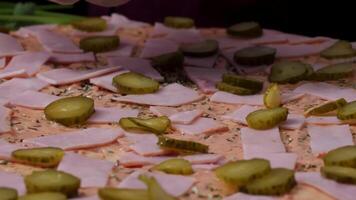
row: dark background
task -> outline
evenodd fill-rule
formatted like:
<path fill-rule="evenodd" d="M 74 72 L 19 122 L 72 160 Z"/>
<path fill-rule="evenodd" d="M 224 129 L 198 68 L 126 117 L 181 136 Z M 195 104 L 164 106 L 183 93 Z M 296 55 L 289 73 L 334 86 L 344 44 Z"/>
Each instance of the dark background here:
<path fill-rule="evenodd" d="M 94 16 L 99 15 L 107 15 L 113 12 L 117 12 L 125 15 L 132 19 L 148 22 L 162 21 L 165 16 L 185 16 L 194 18 L 198 27 L 225 27 L 233 24 L 237 22 L 253 20 L 260 22 L 263 27 L 281 30 L 287 32 L 295 33 L 312 36 L 316 36 L 320 35 L 343 39 L 352 41 L 356 41 L 356 23 L 354 20 L 356 17 L 356 7 L 352 0 L 325 1 L 311 0 L 219 0 L 132 0 L 125 5 L 115 8 L 103 8 L 91 5 L 82 0 L 81 2 L 76 4 L 70 12 L 78 14 Z M 44 3 L 44 0 L 40 0 L 36 2 Z"/>

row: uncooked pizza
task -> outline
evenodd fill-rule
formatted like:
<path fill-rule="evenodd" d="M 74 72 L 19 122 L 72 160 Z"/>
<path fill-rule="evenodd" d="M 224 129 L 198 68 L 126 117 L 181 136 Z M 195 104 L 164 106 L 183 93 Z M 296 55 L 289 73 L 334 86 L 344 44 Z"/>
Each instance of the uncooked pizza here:
<path fill-rule="evenodd" d="M 356 94 L 353 81 L 355 50 L 352 43 L 326 37 L 308 37 L 262 28 L 258 22 L 245 22 L 236 24 L 226 29 L 218 28 L 198 29 L 191 18 L 167 17 L 163 23 L 148 24 L 130 20 L 120 14 L 97 18 L 77 18 L 70 23 L 58 25 L 42 23 L 38 25 L 24 26 L 15 31 L 0 34 L 0 114 L 0 199 L 13 200 L 75 200 L 284 200 L 354 200 L 356 193 L 356 148 L 355 144 Z"/>

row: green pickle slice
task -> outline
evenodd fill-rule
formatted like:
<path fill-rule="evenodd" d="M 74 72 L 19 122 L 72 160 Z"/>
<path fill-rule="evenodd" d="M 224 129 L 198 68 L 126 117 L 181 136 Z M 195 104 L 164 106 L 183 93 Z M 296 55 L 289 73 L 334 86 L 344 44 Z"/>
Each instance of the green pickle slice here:
<path fill-rule="evenodd" d="M 178 69 L 182 69 L 183 67 L 184 59 L 184 55 L 179 51 L 175 52 L 160 55 L 152 58 L 152 65 L 157 68 L 169 71 L 175 71 Z"/>
<path fill-rule="evenodd" d="M 119 93 L 128 94 L 143 94 L 152 93 L 156 92 L 159 88 L 159 83 L 155 80 L 151 78 L 138 73 L 132 72 L 128 72 L 116 76 L 114 77 L 112 82 L 115 87 L 117 88 Z"/>
<path fill-rule="evenodd" d="M 99 197 L 103 200 L 149 200 L 147 191 L 142 189 L 132 189 L 114 188 L 100 188 L 98 192 Z"/>
<path fill-rule="evenodd" d="M 276 107 L 278 108 L 265 109 L 261 109 L 253 112 L 247 115 L 246 120 L 248 124 L 249 127 L 260 130 L 263 130 L 272 128 L 276 126 L 280 123 L 286 120 L 288 115 L 288 109 L 283 107 Z"/>
<path fill-rule="evenodd" d="M 343 120 L 351 120 L 356 119 L 356 101 L 353 101 L 348 103 L 342 107 L 338 109 L 337 115 L 338 119 Z"/>
<path fill-rule="evenodd" d="M 219 90 L 227 92 L 238 95 L 251 95 L 255 94 L 259 92 L 259 90 L 254 90 L 241 87 L 232 85 L 224 82 L 219 82 L 216 84 L 216 88 Z"/>
<path fill-rule="evenodd" d="M 36 166 L 45 167 L 55 167 L 59 164 L 62 159 L 64 155 L 64 151 L 62 149 L 53 147 L 41 147 L 37 148 L 23 149 L 16 150 L 12 152 L 12 156 L 16 161 L 27 164 Z"/>
<path fill-rule="evenodd" d="M 121 118 L 119 122 L 119 123 L 122 128 L 126 130 L 139 131 L 153 132 L 154 133 L 161 134 L 165 133 L 168 128 L 169 128 L 171 123 L 168 117 L 164 116 L 160 116 L 162 117 L 155 117 L 147 119 L 133 118 L 135 117 Z"/>
<path fill-rule="evenodd" d="M 173 197 L 166 192 L 160 185 L 154 177 L 149 177 L 145 175 L 140 175 L 139 178 L 147 187 L 148 199 L 151 200 L 178 200 L 174 197 Z"/>
<path fill-rule="evenodd" d="M 334 180 L 338 182 L 352 184 L 356 184 L 356 170 L 355 168 L 336 166 L 326 166 L 321 168 L 321 174 L 326 178 Z"/>
<path fill-rule="evenodd" d="M 219 45 L 217 41 L 209 39 L 201 42 L 193 43 L 185 43 L 180 46 L 180 50 L 185 56 L 196 57 L 208 57 L 213 55 L 217 53 L 219 48 Z"/>
<path fill-rule="evenodd" d="M 0 200 L 17 200 L 18 196 L 18 194 L 16 190 L 11 188 L 4 187 L 0 187 Z"/>
<path fill-rule="evenodd" d="M 120 43 L 120 38 L 117 36 L 90 36 L 82 39 L 81 39 L 79 43 L 80 49 L 84 50 L 86 52 L 92 52 L 97 53 L 110 51 L 115 49 L 118 48 L 118 47 Z"/>
<path fill-rule="evenodd" d="M 231 85 L 238 86 L 240 87 L 258 91 L 261 91 L 263 88 L 263 82 L 255 79 L 250 78 L 237 75 L 229 73 L 225 73 L 222 77 L 222 81 Z"/>
<path fill-rule="evenodd" d="M 308 64 L 303 63 L 298 61 L 282 61 L 272 65 L 271 72 L 268 78 L 270 82 L 278 83 L 282 84 L 289 83 L 296 83 L 307 78 L 310 72 L 309 73 L 308 67 L 309 69 Z"/>
<path fill-rule="evenodd" d="M 240 187 L 241 186 L 245 185 L 251 181 L 268 174 L 271 169 L 270 163 L 268 160 L 260 159 L 251 159 L 249 160 L 241 160 L 227 163 L 222 166 L 218 167 L 215 171 L 215 173 L 219 179 L 221 179 L 226 182 Z"/>
<path fill-rule="evenodd" d="M 267 89 L 264 95 L 263 101 L 266 108 L 276 108 L 281 106 L 282 102 L 281 92 L 277 84 L 271 84 Z"/>
<path fill-rule="evenodd" d="M 259 23 L 255 22 L 243 22 L 231 26 L 226 30 L 227 34 L 231 36 L 241 37 L 245 37 L 250 38 L 258 37 L 262 36 L 263 32 L 263 31 Z"/>
<path fill-rule="evenodd" d="M 339 64 L 335 64 L 329 65 L 316 71 L 313 75 L 312 78 L 313 80 L 322 81 L 332 80 L 336 80 L 347 77 L 351 76 L 353 73 L 353 67 L 351 63 L 341 63 Z"/>
<path fill-rule="evenodd" d="M 68 197 L 72 197 L 78 195 L 78 190 L 80 186 L 80 179 L 68 173 L 60 171 L 52 170 L 47 170 L 45 171 L 36 171 L 29 175 L 24 178 L 25 183 L 27 191 L 27 193 L 51 192 L 57 192 L 65 194 Z"/>
<path fill-rule="evenodd" d="M 305 112 L 304 114 L 306 117 L 311 116 L 321 116 L 332 115 L 336 115 L 336 111 L 340 108 L 347 104 L 346 100 L 343 98 L 341 98 L 334 101 L 329 101 L 311 108 L 306 111 Z"/>
<path fill-rule="evenodd" d="M 262 195 L 274 195 L 279 196 L 289 192 L 293 187 L 297 184 L 295 178 L 294 171 L 292 170 L 281 168 L 276 168 L 271 170 L 268 174 L 249 183 L 240 189 L 244 192 L 249 194 Z"/>
<path fill-rule="evenodd" d="M 234 60 L 237 64 L 249 66 L 269 65 L 273 63 L 275 59 L 276 51 L 276 49 L 268 47 L 262 46 L 255 46 L 253 47 L 247 47 L 242 49 L 235 52 L 234 56 Z"/>
<path fill-rule="evenodd" d="M 170 27 L 180 29 L 186 29 L 191 28 L 195 26 L 194 20 L 190 18 L 185 17 L 181 17 L 167 16 L 169 17 L 165 17 L 164 21 L 164 25 Z"/>
<path fill-rule="evenodd" d="M 87 19 L 82 19 L 73 21 L 71 24 L 73 27 L 79 30 L 89 32 L 97 32 L 104 31 L 107 27 L 107 23 L 104 19 L 100 18 L 85 18 Z"/>
<path fill-rule="evenodd" d="M 356 168 L 356 146 L 352 145 L 353 146 L 348 146 L 340 147 L 336 149 L 330 151 L 323 157 L 324 165 L 327 166 L 336 166 L 349 167 Z"/>
<path fill-rule="evenodd" d="M 356 51 L 355 51 L 350 43 L 346 41 L 341 40 L 336 42 L 333 45 L 327 48 L 320 53 L 320 56 L 325 58 L 328 59 L 340 59 L 353 57 L 356 55 Z"/>
<path fill-rule="evenodd" d="M 47 119 L 59 123 L 63 125 L 68 126 L 85 123 L 90 116 L 95 112 L 94 107 L 94 101 L 93 99 L 81 96 L 77 96 L 75 97 L 68 97 L 57 100 L 51 103 L 45 107 L 44 113 Z"/>
<path fill-rule="evenodd" d="M 159 140 L 157 144 L 161 147 L 159 148 L 167 149 L 179 152 L 186 153 L 207 153 L 209 149 L 209 148 L 207 145 L 192 141 L 182 140 L 181 140 L 170 138 L 163 136 L 158 136 Z"/>
<path fill-rule="evenodd" d="M 173 174 L 188 175 L 193 174 L 193 171 L 192 166 L 190 162 L 184 159 L 178 158 L 174 158 L 162 162 L 156 165 L 151 169 L 153 170 L 162 171 L 169 174 Z"/>
<path fill-rule="evenodd" d="M 24 196 L 18 198 L 18 200 L 67 200 L 67 197 L 64 195 L 60 193 L 52 192 L 44 192 L 42 193 L 28 194 Z"/>

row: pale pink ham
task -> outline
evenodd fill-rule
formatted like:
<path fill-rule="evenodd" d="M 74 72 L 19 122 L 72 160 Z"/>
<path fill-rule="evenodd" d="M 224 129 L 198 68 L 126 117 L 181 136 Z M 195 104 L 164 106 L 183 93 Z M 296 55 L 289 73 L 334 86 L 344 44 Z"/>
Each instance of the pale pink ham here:
<path fill-rule="evenodd" d="M 226 119 L 231 120 L 238 123 L 245 125 L 247 125 L 247 123 L 246 118 L 248 114 L 262 108 L 253 106 L 246 105 L 244 105 L 242 106 L 233 112 L 229 114 L 222 116 L 222 119 Z"/>
<path fill-rule="evenodd" d="M 124 102 L 140 104 L 145 105 L 168 106 L 178 106 L 191 103 L 199 100 L 203 98 L 203 96 L 199 94 L 195 91 L 191 89 L 176 83 L 173 83 L 161 88 L 158 92 L 152 94 L 136 95 L 131 95 L 116 97 L 111 98 L 117 101 Z"/>
<path fill-rule="evenodd" d="M 71 198 L 68 200 L 99 200 L 101 199 L 97 196 L 92 196 L 88 197 L 83 197 L 75 198 Z"/>
<path fill-rule="evenodd" d="M 169 151 L 164 150 L 160 148 L 157 144 L 158 140 L 157 136 L 153 134 L 133 134 L 135 133 L 128 134 L 128 133 L 124 135 L 133 143 L 133 144 L 129 146 L 129 148 L 138 154 L 144 156 L 154 156 L 165 155 L 169 153 Z"/>
<path fill-rule="evenodd" d="M 311 37 L 299 35 L 287 33 L 284 33 L 285 38 L 287 38 L 289 44 L 293 45 L 306 44 L 323 43 L 323 42 L 331 40 L 330 38 L 324 37 Z"/>
<path fill-rule="evenodd" d="M 318 126 L 310 125 L 306 128 L 308 128 L 308 133 L 310 136 L 310 145 L 313 153 L 316 154 L 321 154 L 326 153 L 331 150 L 339 147 L 349 145 L 353 145 L 353 141 L 352 136 L 349 125 L 342 125 L 322 126 Z"/>
<path fill-rule="evenodd" d="M 228 127 L 210 118 L 205 118 L 201 117 L 197 119 L 191 124 L 175 124 L 173 125 L 176 130 L 183 134 L 193 135 L 204 134 L 211 134 L 228 131 Z"/>
<path fill-rule="evenodd" d="M 25 79 L 21 78 L 14 78 L 10 80 L 0 84 L 0 96 L 1 98 L 8 99 L 18 95 L 28 90 L 39 90 L 49 85 L 49 84 L 43 81 L 36 78 L 29 78 Z"/>
<path fill-rule="evenodd" d="M 81 179 L 81 187 L 102 187 L 106 186 L 108 179 L 109 175 L 111 172 L 115 164 L 109 161 L 90 158 L 79 154 L 71 153 L 66 153 L 59 165 L 57 169 L 71 174 Z"/>
<path fill-rule="evenodd" d="M 23 52 L 24 50 L 20 43 L 13 37 L 7 34 L 1 33 L 0 34 L 0 57 L 17 55 L 18 54 Z"/>
<path fill-rule="evenodd" d="M 48 146 L 57 147 L 61 148 L 65 150 L 69 150 L 89 148 L 94 148 L 100 146 L 106 145 L 114 142 L 118 138 L 123 136 L 124 134 L 121 129 L 115 128 L 117 129 L 99 128 L 88 128 L 82 130 L 65 133 L 34 138 L 24 140 L 24 142 L 38 146 Z"/>
<path fill-rule="evenodd" d="M 298 93 L 292 92 L 288 92 L 286 93 L 282 93 L 281 98 L 282 96 L 282 104 L 285 104 L 289 102 L 297 100 L 305 96 L 305 93 Z"/>
<path fill-rule="evenodd" d="M 282 44 L 272 44 L 268 45 L 268 46 L 276 49 L 277 51 L 276 57 L 279 58 L 291 58 L 309 56 L 317 55 L 318 54 L 323 50 L 327 48 L 332 45 L 333 42 L 324 42 L 320 44 L 302 44 L 298 45 Z"/>
<path fill-rule="evenodd" d="M 60 4 L 65 5 L 71 5 L 79 1 L 80 0 L 49 0 L 49 1 Z"/>
<path fill-rule="evenodd" d="M 29 53 L 24 53 L 16 56 L 11 59 L 11 60 L 4 69 L 0 71 L 0 78 L 22 77 L 29 77 L 33 76 L 38 72 L 39 72 L 42 67 L 50 57 L 48 53 L 44 52 L 27 52 Z"/>
<path fill-rule="evenodd" d="M 223 36 L 225 37 L 212 38 L 216 40 L 217 40 L 221 49 L 227 49 L 234 48 L 235 50 L 236 51 L 244 48 L 254 46 L 250 43 L 245 41 L 236 40 L 235 38 L 229 37 Z"/>
<path fill-rule="evenodd" d="M 178 50 L 178 44 L 177 44 L 174 42 L 167 39 L 162 38 L 159 38 L 155 39 L 151 39 L 147 40 L 143 49 L 141 53 L 140 57 L 145 58 L 150 58 L 164 54 L 175 52 Z"/>
<path fill-rule="evenodd" d="M 90 79 L 90 83 L 102 88 L 106 89 L 113 92 L 117 92 L 117 89 L 114 85 L 113 87 L 112 81 L 114 77 L 123 73 L 126 73 L 130 71 L 124 70 L 120 70 L 120 71 L 112 73 L 103 76 L 95 77 L 97 78 L 92 78 Z"/>
<path fill-rule="evenodd" d="M 260 106 L 258 105 L 263 105 L 263 95 L 258 95 L 260 94 L 255 95 L 243 96 L 235 95 L 227 92 L 219 91 L 218 91 L 211 96 L 210 99 L 211 102 L 221 103 L 232 104 L 238 104 L 255 105 Z"/>
<path fill-rule="evenodd" d="M 36 36 L 36 32 L 39 31 L 45 30 L 49 30 L 49 31 L 54 29 L 57 25 L 51 24 L 42 24 L 38 25 L 33 25 L 21 27 L 21 28 L 14 32 L 13 33 L 15 36 L 27 38 L 26 37 L 32 36 Z"/>
<path fill-rule="evenodd" d="M 322 125 L 337 125 L 347 123 L 340 120 L 335 116 L 324 116 L 326 117 L 320 116 L 311 116 L 305 119 L 307 124 Z"/>
<path fill-rule="evenodd" d="M 55 63 L 68 64 L 82 62 L 95 62 L 95 57 L 93 53 L 91 52 L 86 52 L 88 53 L 72 54 L 55 53 L 51 53 L 50 56 L 49 62 Z"/>
<path fill-rule="evenodd" d="M 147 165 L 157 164 L 166 160 L 173 158 L 174 157 L 166 156 L 156 156 L 154 157 L 142 156 L 132 152 L 126 152 L 126 153 L 120 156 L 118 160 L 119 160 L 119 165 L 121 165 L 125 167 L 141 167 Z"/>
<path fill-rule="evenodd" d="M 46 51 L 60 53 L 82 53 L 83 51 L 76 45 L 75 45 L 73 41 L 67 37 L 59 34 L 53 31 L 47 30 L 36 30 L 35 35 L 38 40 Z"/>
<path fill-rule="evenodd" d="M 198 30 L 191 29 L 185 30 L 187 29 L 180 29 L 172 31 L 171 31 L 167 34 L 165 38 L 173 41 L 179 44 L 184 43 L 193 43 L 200 42 L 204 41 L 204 38 L 203 38 Z"/>
<path fill-rule="evenodd" d="M 98 56 L 101 56 L 107 58 L 112 57 L 127 56 L 127 57 L 131 56 L 132 53 L 135 46 L 131 44 L 127 43 L 121 43 L 118 49 L 112 51 L 95 54 Z"/>
<path fill-rule="evenodd" d="M 44 93 L 31 90 L 28 90 L 16 96 L 15 96 L 9 100 L 9 104 L 12 106 L 18 106 L 35 109 L 43 109 L 49 104 L 54 101 L 59 99 L 60 97 Z"/>
<path fill-rule="evenodd" d="M 252 195 L 241 193 L 238 193 L 234 194 L 230 196 L 224 198 L 223 200 L 277 200 L 281 198 L 277 197 L 271 196 L 255 195 Z"/>
<path fill-rule="evenodd" d="M 338 182 L 331 180 L 329 180 L 321 176 L 320 172 L 297 172 L 295 176 L 297 181 L 314 187 L 328 194 L 336 199 L 345 200 L 353 200 L 355 199 L 356 191 L 356 186 L 354 185 L 338 183 Z"/>
<path fill-rule="evenodd" d="M 0 58 L 0 69 L 4 68 L 6 65 L 6 58 Z"/>
<path fill-rule="evenodd" d="M 0 139 L 0 159 L 3 160 L 12 160 L 12 152 L 19 149 L 22 149 L 25 148 L 17 144 L 13 144 L 6 141 L 2 139 Z"/>
<path fill-rule="evenodd" d="M 186 56 L 184 59 L 184 64 L 188 66 L 193 66 L 207 68 L 213 68 L 213 67 L 215 64 L 218 57 L 218 54 L 215 54 L 215 55 L 207 57 L 198 58 L 194 57 L 190 57 Z"/>
<path fill-rule="evenodd" d="M 242 128 L 241 131 L 241 138 L 243 150 L 243 155 L 245 156 L 262 152 L 269 153 L 283 153 L 285 152 L 285 148 L 281 140 L 280 135 L 278 127 L 266 130 L 257 130 L 249 128 Z"/>
<path fill-rule="evenodd" d="M 295 114 L 289 114 L 286 121 L 280 124 L 280 127 L 284 129 L 294 130 L 297 129 L 301 129 L 304 125 L 305 121 L 305 117 L 303 115 Z"/>
<path fill-rule="evenodd" d="M 5 187 L 12 188 L 16 189 L 19 195 L 21 195 L 25 194 L 26 190 L 26 189 L 23 178 L 22 176 L 12 173 L 1 171 L 0 172 L 0 187 Z"/>
<path fill-rule="evenodd" d="M 157 80 L 162 81 L 163 77 L 160 75 L 158 71 L 153 68 L 149 60 L 141 59 L 142 58 L 126 57 L 111 57 L 107 59 L 110 66 L 119 66 L 125 69 L 130 71 L 139 73 Z"/>
<path fill-rule="evenodd" d="M 287 43 L 288 41 L 288 40 L 284 34 L 280 32 L 273 30 L 264 29 L 263 31 L 263 35 L 260 37 L 252 39 L 246 40 L 249 42 L 253 44 L 259 45 L 266 44 L 272 44 Z"/>
<path fill-rule="evenodd" d="M 11 109 L 9 109 L 1 105 L 0 106 L 0 134 L 2 133 L 6 133 L 11 132 L 11 114 L 12 113 Z"/>
<path fill-rule="evenodd" d="M 184 67 L 184 69 L 187 75 L 199 88 L 201 90 L 205 93 L 209 93 L 217 91 L 215 84 L 220 81 L 222 76 L 227 71 L 224 69 L 210 69 L 191 67 Z"/>
<path fill-rule="evenodd" d="M 151 25 L 147 23 L 131 20 L 126 17 L 126 16 L 115 13 L 112 13 L 111 16 L 103 16 L 102 18 L 106 20 L 108 24 L 110 24 L 114 25 L 119 28 L 135 28 L 150 27 Z"/>
<path fill-rule="evenodd" d="M 203 114 L 203 111 L 199 110 L 193 110 L 183 111 L 179 112 L 177 109 L 168 107 L 156 106 L 150 106 L 149 110 L 155 114 L 159 116 L 168 116 L 172 123 L 177 124 L 190 124 Z"/>
<path fill-rule="evenodd" d="M 187 176 L 175 175 L 171 175 L 163 173 L 157 172 L 152 172 L 136 171 L 131 174 L 124 179 L 118 186 L 120 188 L 144 189 L 146 189 L 146 185 L 141 181 L 138 179 L 139 175 L 143 174 L 152 177 L 154 177 L 164 190 L 169 194 L 176 197 L 180 196 L 184 194 L 195 184 L 196 180 L 197 179 Z"/>
<path fill-rule="evenodd" d="M 244 154 L 244 159 L 260 158 L 264 159 L 269 160 L 272 168 L 286 168 L 294 170 L 295 168 L 296 163 L 297 159 L 297 154 L 293 153 L 272 153 L 258 152 L 260 153 L 256 153 L 245 155 Z"/>
<path fill-rule="evenodd" d="M 43 72 L 37 74 L 37 78 L 38 78 L 49 83 L 53 85 L 63 85 L 72 83 L 92 78 L 109 73 L 120 70 L 120 67 L 97 67 L 99 68 L 95 68 L 86 70 L 75 70 L 66 68 L 62 68 L 54 69 L 49 71 Z"/>
<path fill-rule="evenodd" d="M 183 156 L 182 158 L 189 161 L 190 163 L 194 165 L 203 164 L 217 164 L 221 161 L 225 159 L 226 158 L 222 155 L 218 154 L 197 154 L 193 155 Z"/>
<path fill-rule="evenodd" d="M 192 167 L 194 171 L 203 170 L 213 170 L 219 167 L 221 165 L 215 164 L 195 164 L 193 165 L 192 166 Z"/>
<path fill-rule="evenodd" d="M 154 25 L 153 30 L 150 34 L 151 37 L 158 36 L 168 35 L 177 32 L 178 34 L 175 34 L 175 36 L 180 38 L 182 37 L 179 37 L 179 33 L 182 34 L 184 34 L 184 32 L 190 32 L 188 33 L 186 33 L 185 36 L 189 34 L 190 33 L 193 34 L 197 34 L 199 33 L 197 29 L 193 28 L 186 29 L 182 30 L 169 27 L 168 27 L 161 23 L 157 22 Z M 192 37 L 191 35 L 188 36 Z"/>
<path fill-rule="evenodd" d="M 96 107 L 95 110 L 95 112 L 88 120 L 89 123 L 111 123 L 118 122 L 121 118 L 126 117 L 137 117 L 139 110 L 126 108 L 108 107 Z"/>

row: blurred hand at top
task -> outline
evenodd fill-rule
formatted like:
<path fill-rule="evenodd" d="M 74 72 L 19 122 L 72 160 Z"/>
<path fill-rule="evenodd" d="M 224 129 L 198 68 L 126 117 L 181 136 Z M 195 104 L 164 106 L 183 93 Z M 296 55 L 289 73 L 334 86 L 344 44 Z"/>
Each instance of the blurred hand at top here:
<path fill-rule="evenodd" d="M 131 0 L 85 0 L 88 2 L 99 6 L 106 7 L 114 7 L 122 5 L 130 1 Z M 49 0 L 49 1 L 60 4 L 65 5 L 70 5 L 75 3 L 79 1 L 80 0 Z"/>

